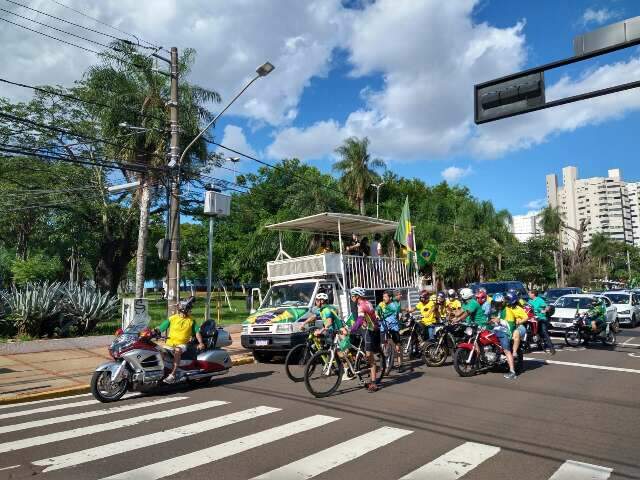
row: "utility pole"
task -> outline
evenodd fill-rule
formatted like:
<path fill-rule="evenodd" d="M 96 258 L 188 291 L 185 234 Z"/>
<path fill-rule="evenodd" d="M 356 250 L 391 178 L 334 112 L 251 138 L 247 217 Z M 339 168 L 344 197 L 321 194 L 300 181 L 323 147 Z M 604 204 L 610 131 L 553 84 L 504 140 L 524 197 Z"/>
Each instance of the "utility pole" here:
<path fill-rule="evenodd" d="M 170 125 L 171 133 L 169 166 L 175 169 L 171 174 L 170 202 L 169 211 L 169 235 L 171 244 L 169 261 L 167 269 L 167 299 L 168 315 L 177 313 L 177 305 L 180 298 L 178 273 L 179 269 L 180 235 L 180 209 L 179 204 L 180 182 L 179 141 L 178 108 L 179 101 L 178 92 L 178 52 L 176 47 L 172 47 L 170 69 L 171 78 L 170 99 L 169 105 L 170 109 Z"/>
<path fill-rule="evenodd" d="M 378 184 L 371 184 L 372 187 L 376 188 L 376 218 L 379 218 L 379 199 L 380 187 L 386 182 L 382 182 Z"/>

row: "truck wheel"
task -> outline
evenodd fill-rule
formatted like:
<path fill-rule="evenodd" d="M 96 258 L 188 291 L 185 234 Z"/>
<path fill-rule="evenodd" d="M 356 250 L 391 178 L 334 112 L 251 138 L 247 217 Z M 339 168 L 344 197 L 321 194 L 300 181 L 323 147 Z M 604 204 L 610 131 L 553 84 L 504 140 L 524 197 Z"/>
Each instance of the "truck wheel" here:
<path fill-rule="evenodd" d="M 273 353 L 271 352 L 257 351 L 254 350 L 253 355 L 255 360 L 259 363 L 267 363 L 271 361 L 273 357 Z"/>

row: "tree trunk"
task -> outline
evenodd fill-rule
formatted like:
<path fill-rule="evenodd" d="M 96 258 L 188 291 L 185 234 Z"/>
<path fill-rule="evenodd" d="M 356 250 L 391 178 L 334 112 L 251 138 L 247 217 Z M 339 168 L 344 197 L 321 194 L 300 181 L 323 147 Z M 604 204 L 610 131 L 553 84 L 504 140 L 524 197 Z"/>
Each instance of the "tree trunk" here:
<path fill-rule="evenodd" d="M 138 241 L 136 257 L 135 290 L 135 298 L 142 298 L 144 294 L 145 268 L 147 242 L 148 238 L 149 217 L 151 194 L 151 187 L 149 184 L 148 177 L 144 176 L 141 182 L 140 209 L 140 217 L 138 233 Z"/>
<path fill-rule="evenodd" d="M 564 262 L 564 258 L 562 246 L 559 250 L 558 254 L 559 262 L 558 260 L 559 265 L 560 285 L 558 286 L 563 287 L 565 286 L 565 281 Z"/>
<path fill-rule="evenodd" d="M 364 216 L 365 214 L 366 216 L 365 203 L 364 196 L 359 199 L 359 204 L 360 214 Z"/>

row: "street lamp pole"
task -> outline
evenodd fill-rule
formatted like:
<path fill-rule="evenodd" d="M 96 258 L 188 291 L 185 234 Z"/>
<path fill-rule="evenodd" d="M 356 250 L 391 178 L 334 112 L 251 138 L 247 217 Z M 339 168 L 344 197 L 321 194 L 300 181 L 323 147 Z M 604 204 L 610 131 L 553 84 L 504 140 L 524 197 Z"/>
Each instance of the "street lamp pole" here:
<path fill-rule="evenodd" d="M 380 187 L 386 182 L 382 182 L 378 184 L 371 184 L 372 187 L 376 188 L 376 218 L 379 218 L 379 197 Z"/>

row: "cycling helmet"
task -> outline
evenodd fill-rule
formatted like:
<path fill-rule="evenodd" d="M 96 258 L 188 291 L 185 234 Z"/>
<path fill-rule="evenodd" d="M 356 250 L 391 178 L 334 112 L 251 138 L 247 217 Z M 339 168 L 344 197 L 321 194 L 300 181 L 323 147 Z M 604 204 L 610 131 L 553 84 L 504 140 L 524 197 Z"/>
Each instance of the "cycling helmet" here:
<path fill-rule="evenodd" d="M 511 305 L 515 305 L 518 303 L 519 299 L 518 295 L 516 293 L 512 292 L 508 292 L 505 297 L 507 304 Z"/>
<path fill-rule="evenodd" d="M 471 289 L 469 288 L 464 288 L 460 290 L 460 297 L 464 300 L 466 301 L 472 298 L 473 297 L 473 293 Z"/>
<path fill-rule="evenodd" d="M 355 287 L 350 290 L 351 297 L 352 296 L 354 296 L 365 297 L 366 293 L 364 289 L 359 287 Z"/>
<path fill-rule="evenodd" d="M 322 300 L 327 301 L 329 297 L 328 296 L 326 293 L 320 292 L 322 293 L 318 293 L 315 297 L 316 300 Z"/>
<path fill-rule="evenodd" d="M 487 299 L 487 295 L 486 291 L 480 290 L 476 293 L 475 297 L 480 304 L 485 303 Z"/>
<path fill-rule="evenodd" d="M 448 297 L 453 298 L 456 296 L 456 293 L 454 289 L 449 289 L 448 292 Z"/>
<path fill-rule="evenodd" d="M 504 295 L 501 293 L 496 293 L 493 297 L 493 302 L 496 303 L 503 303 L 505 300 Z"/>
<path fill-rule="evenodd" d="M 184 313 L 189 313 L 192 309 L 196 299 L 194 296 L 192 296 L 184 300 L 180 301 L 177 308 L 179 312 Z"/>

